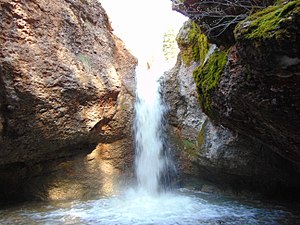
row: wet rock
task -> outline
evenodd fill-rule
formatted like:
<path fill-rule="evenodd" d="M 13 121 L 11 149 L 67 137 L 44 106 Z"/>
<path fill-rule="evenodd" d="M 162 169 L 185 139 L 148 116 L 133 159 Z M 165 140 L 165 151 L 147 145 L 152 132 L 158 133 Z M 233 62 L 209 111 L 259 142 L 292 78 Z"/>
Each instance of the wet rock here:
<path fill-rule="evenodd" d="M 199 64 L 194 62 L 189 65 L 185 64 L 183 59 L 179 56 L 176 66 L 165 75 L 165 100 L 169 107 L 168 116 L 169 128 L 168 126 L 169 141 L 178 165 L 179 171 L 183 177 L 189 176 L 202 180 L 198 188 L 200 188 L 207 184 L 217 186 L 217 192 L 238 193 L 252 192 L 275 196 L 282 190 L 291 190 L 296 192 L 299 186 L 298 179 L 299 175 L 296 167 L 287 160 L 283 158 L 266 145 L 259 140 L 226 128 L 211 121 L 201 110 L 197 101 L 196 86 L 192 78 L 192 73 Z"/>
<path fill-rule="evenodd" d="M 267 145 L 273 150 L 288 160 L 300 169 L 300 134 L 299 130 L 300 118 L 299 86 L 300 82 L 298 57 L 300 51 L 299 40 L 299 9 L 300 5 L 295 1 L 291 1 L 281 5 L 275 6 L 268 8 L 261 12 L 253 15 L 237 27 L 235 32 L 237 41 L 236 45 L 232 47 L 228 57 L 228 61 L 220 80 L 218 87 L 211 95 L 213 112 L 211 117 L 217 122 L 246 135 L 258 139 Z M 262 32 L 263 26 L 268 26 L 268 28 Z M 260 23 L 263 19 L 264 23 Z"/>
<path fill-rule="evenodd" d="M 131 133 L 131 122 L 133 113 L 134 87 L 134 72 L 136 60 L 126 49 L 120 39 L 113 35 L 107 15 L 98 1 L 73 1 L 67 0 L 45 1 L 9 1 L 5 0 L 0 3 L 1 24 L 0 39 L 0 171 L 1 195 L 10 199 L 8 192 L 13 192 L 16 198 L 17 189 L 34 176 L 41 176 L 38 172 L 34 175 L 34 169 L 39 165 L 58 160 L 63 161 L 79 154 L 88 154 L 100 143 L 110 143 L 123 140 L 127 147 L 118 151 L 131 151 L 132 142 Z M 123 154 L 127 161 L 132 157 L 131 153 Z"/>

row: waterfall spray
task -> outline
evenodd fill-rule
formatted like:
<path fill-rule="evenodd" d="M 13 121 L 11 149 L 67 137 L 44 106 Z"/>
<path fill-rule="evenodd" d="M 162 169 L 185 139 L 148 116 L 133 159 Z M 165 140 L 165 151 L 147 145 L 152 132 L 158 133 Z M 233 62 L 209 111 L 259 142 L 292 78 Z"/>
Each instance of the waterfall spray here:
<path fill-rule="evenodd" d="M 143 64 L 137 68 L 136 77 L 137 88 L 136 91 L 135 118 L 135 132 L 136 154 L 135 167 L 136 165 L 136 174 L 139 187 L 145 191 L 152 194 L 158 193 L 158 191 L 162 188 L 161 184 L 170 168 L 174 168 L 169 158 L 168 149 L 165 148 L 163 137 L 163 118 L 166 108 L 162 100 L 160 93 L 160 84 L 159 80 L 163 73 L 164 66 L 160 65 L 142 66 Z"/>

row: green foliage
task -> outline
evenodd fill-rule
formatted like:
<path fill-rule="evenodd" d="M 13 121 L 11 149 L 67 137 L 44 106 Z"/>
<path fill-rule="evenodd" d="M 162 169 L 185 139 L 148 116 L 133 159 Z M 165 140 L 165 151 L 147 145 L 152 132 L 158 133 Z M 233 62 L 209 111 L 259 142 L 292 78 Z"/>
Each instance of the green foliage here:
<path fill-rule="evenodd" d="M 211 94 L 214 89 L 218 86 L 220 81 L 220 77 L 224 70 L 227 60 L 228 51 L 217 51 L 212 54 L 204 65 L 200 65 L 199 67 L 194 70 L 193 74 L 195 82 L 197 86 L 198 96 L 199 102 L 202 109 L 207 115 L 211 115 Z"/>
<path fill-rule="evenodd" d="M 193 61 L 197 62 L 199 61 L 202 63 L 204 60 L 209 48 L 209 44 L 206 36 L 202 33 L 200 28 L 195 22 L 189 21 L 187 22 L 182 29 L 184 29 L 187 31 L 185 32 L 180 31 L 185 34 L 182 36 L 179 35 L 177 38 L 177 41 L 181 49 L 182 55 L 182 59 L 186 65 L 191 65 L 189 64 Z"/>
<path fill-rule="evenodd" d="M 295 13 L 299 14 L 300 0 L 292 1 L 284 4 L 280 1 L 277 5 L 271 6 L 254 14 L 250 16 L 244 21 L 239 24 L 236 29 L 235 32 L 237 38 L 256 39 L 260 39 L 264 40 L 272 38 L 281 39 L 286 36 L 286 30 L 289 26 L 287 24 L 291 18 L 289 16 Z"/>

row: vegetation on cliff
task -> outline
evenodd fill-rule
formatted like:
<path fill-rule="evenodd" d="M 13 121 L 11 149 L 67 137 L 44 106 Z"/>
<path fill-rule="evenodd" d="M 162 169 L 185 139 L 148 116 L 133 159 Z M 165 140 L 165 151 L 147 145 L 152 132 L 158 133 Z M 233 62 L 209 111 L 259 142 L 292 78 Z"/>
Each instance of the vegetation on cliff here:
<path fill-rule="evenodd" d="M 188 67 L 192 61 L 200 63 L 199 65 L 193 72 L 194 79 L 197 87 L 198 97 L 200 105 L 202 109 L 207 115 L 211 115 L 211 98 L 210 96 L 213 90 L 217 87 L 219 83 L 220 77 L 224 69 L 225 65 L 227 61 L 227 51 L 220 51 L 214 52 L 206 62 L 206 57 L 208 53 L 210 45 L 205 34 L 203 34 L 200 28 L 196 23 L 189 20 L 184 24 L 179 33 L 177 37 L 177 41 L 181 52 L 181 59 Z"/>
<path fill-rule="evenodd" d="M 235 30 L 235 35 L 237 39 L 262 40 L 266 40 L 275 38 L 277 41 L 290 36 L 290 30 L 295 28 L 295 18 L 299 17 L 300 9 L 300 0 L 296 0 L 286 3 L 282 3 L 282 1 L 275 5 L 264 9 L 250 16 L 244 21 L 239 24 L 238 25 Z"/>
<path fill-rule="evenodd" d="M 207 38 L 201 31 L 200 27 L 194 22 L 190 20 L 188 20 L 181 29 L 176 39 L 182 54 L 182 59 L 185 64 L 189 66 L 192 61 L 197 62 L 201 62 L 202 64 L 204 60 L 209 48 L 209 44 L 207 40 Z"/>
<path fill-rule="evenodd" d="M 255 9 L 247 11 L 243 20 L 232 25 L 219 36 L 208 32 L 196 21 L 195 26 L 186 27 L 185 36 L 178 38 L 183 62 L 188 66 L 193 60 L 199 63 L 197 68 L 192 72 L 197 88 L 199 102 L 203 112 L 211 118 L 215 124 L 225 126 L 220 128 L 211 127 L 213 131 L 208 128 L 206 122 L 202 122 L 202 128 L 197 127 L 199 135 L 195 135 L 193 139 L 183 140 L 184 152 L 191 160 L 196 156 L 195 164 L 206 171 L 213 164 L 227 174 L 240 174 L 243 180 L 246 176 L 245 170 L 251 177 L 250 182 L 257 191 L 262 191 L 268 194 L 285 189 L 292 195 L 299 195 L 299 140 L 298 116 L 299 82 L 299 40 L 300 22 L 299 18 L 300 6 L 300 0 L 279 0 L 270 2 Z M 198 43 L 197 35 L 208 34 L 205 44 L 214 43 L 218 45 L 220 50 L 213 53 L 208 60 L 203 60 L 197 49 Z M 190 11 L 185 11 L 185 15 L 193 19 L 192 11 L 207 16 L 213 7 L 209 7 L 199 0 L 192 2 L 189 6 Z M 212 138 L 225 146 L 212 146 Z M 214 179 L 221 174 L 217 171 L 216 174 L 210 174 L 210 178 Z M 234 33 L 233 40 L 225 39 Z M 227 176 L 223 183 L 228 182 L 231 178 Z M 223 1 L 210 1 L 215 5 Z M 226 126 L 232 133 L 222 130 Z M 258 164 L 253 167 L 247 167 L 254 162 Z M 238 15 L 241 11 L 232 11 Z M 211 22 L 209 17 L 205 22 Z M 188 68 L 195 68 L 194 64 Z M 239 1 L 234 1 L 239 5 Z M 190 101 L 188 96 L 186 101 Z"/>
<path fill-rule="evenodd" d="M 198 97 L 200 105 L 202 109 L 208 116 L 212 116 L 211 95 L 214 89 L 218 86 L 220 81 L 220 77 L 224 70 L 227 60 L 227 56 L 228 52 L 226 51 L 216 51 L 211 55 L 206 63 L 201 65 L 194 70 L 193 74 L 199 96 Z"/>
<path fill-rule="evenodd" d="M 205 57 L 208 52 L 209 47 L 209 43 L 207 38 L 198 25 L 190 20 L 189 22 L 184 25 L 177 37 L 177 41 L 180 48 L 183 62 L 189 66 L 192 61 L 199 62 L 200 66 L 194 70 L 193 74 L 197 87 L 199 102 L 202 109 L 208 116 L 212 116 L 212 103 L 211 96 L 212 92 L 218 85 L 225 66 L 227 61 L 227 50 L 219 51 L 212 54 L 206 63 L 204 63 Z M 293 1 L 279 1 L 275 4 L 259 11 L 251 15 L 245 20 L 238 24 L 235 30 L 235 37 L 238 42 L 245 42 L 250 41 L 255 49 L 263 44 L 265 41 L 272 40 L 276 41 L 276 45 L 285 47 L 286 43 L 289 38 L 297 38 L 293 34 L 297 33 L 299 28 L 295 26 L 300 10 L 299 11 L 300 0 L 295 0 Z M 294 39 L 293 43 L 298 43 Z M 292 48 L 297 49 L 294 45 Z M 296 50 L 290 50 L 294 52 Z"/>

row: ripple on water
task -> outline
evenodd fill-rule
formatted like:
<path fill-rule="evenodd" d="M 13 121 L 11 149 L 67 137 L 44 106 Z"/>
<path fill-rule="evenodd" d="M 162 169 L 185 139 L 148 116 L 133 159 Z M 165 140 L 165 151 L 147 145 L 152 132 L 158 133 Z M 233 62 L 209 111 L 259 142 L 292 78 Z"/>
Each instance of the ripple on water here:
<path fill-rule="evenodd" d="M 179 225 L 184 224 L 228 224 L 232 225 L 239 224 L 296 224 L 298 217 L 282 207 L 272 207 L 256 203 L 255 205 L 248 203 L 244 203 L 234 200 L 226 199 L 219 196 L 209 195 L 184 189 L 180 189 L 175 193 L 167 193 L 156 195 L 149 195 L 142 191 L 138 191 L 130 189 L 122 194 L 110 197 L 105 197 L 95 200 L 52 203 L 29 204 L 18 207 L 0 211 L 0 224 L 102 224 L 109 225 L 122 224 L 127 225 L 150 224 L 171 225 L 175 224 Z"/>

